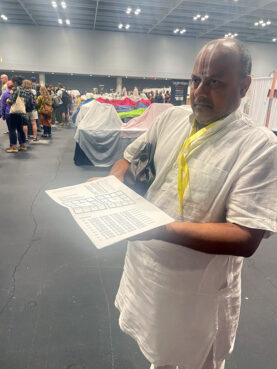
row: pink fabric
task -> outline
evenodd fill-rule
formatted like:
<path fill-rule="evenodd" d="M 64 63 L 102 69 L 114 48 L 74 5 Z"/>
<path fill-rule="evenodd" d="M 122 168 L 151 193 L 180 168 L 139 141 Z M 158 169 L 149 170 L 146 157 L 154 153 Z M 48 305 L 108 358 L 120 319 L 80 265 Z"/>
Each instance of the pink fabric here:
<path fill-rule="evenodd" d="M 166 110 L 171 107 L 173 107 L 173 105 L 169 103 L 164 104 L 156 103 L 152 103 L 144 112 L 141 116 L 131 119 L 127 124 L 123 125 L 122 130 L 137 129 L 149 129 L 149 128 L 156 117 L 160 114 Z"/>
<path fill-rule="evenodd" d="M 120 136 L 122 138 L 134 138 L 138 137 L 146 131 L 150 127 L 153 122 L 158 116 L 160 114 L 169 108 L 173 107 L 173 105 L 169 103 L 166 104 L 154 103 L 153 102 L 141 116 L 134 118 L 127 123 L 126 124 L 122 124 Z"/>
<path fill-rule="evenodd" d="M 96 100 L 101 103 L 105 103 L 115 105 L 127 105 L 136 107 L 139 102 L 140 102 L 148 106 L 151 104 L 150 100 L 148 100 L 142 99 L 138 101 L 134 101 L 127 97 L 123 99 L 119 100 L 114 100 L 104 99 L 100 97 Z"/>

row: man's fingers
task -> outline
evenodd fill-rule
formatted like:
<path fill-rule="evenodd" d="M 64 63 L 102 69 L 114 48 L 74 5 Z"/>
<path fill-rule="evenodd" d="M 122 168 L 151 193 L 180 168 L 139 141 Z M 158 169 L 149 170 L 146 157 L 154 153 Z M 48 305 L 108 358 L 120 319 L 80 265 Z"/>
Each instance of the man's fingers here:
<path fill-rule="evenodd" d="M 98 179 L 102 177 L 93 177 L 89 179 L 85 182 L 90 182 Z"/>

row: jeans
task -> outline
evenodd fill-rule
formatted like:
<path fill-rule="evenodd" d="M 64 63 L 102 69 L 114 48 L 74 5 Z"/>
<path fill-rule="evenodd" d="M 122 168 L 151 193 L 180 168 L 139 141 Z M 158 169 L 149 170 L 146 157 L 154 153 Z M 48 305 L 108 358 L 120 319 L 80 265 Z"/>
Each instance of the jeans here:
<path fill-rule="evenodd" d="M 11 139 L 11 133 L 10 118 L 10 114 L 7 114 L 5 118 L 6 119 L 6 123 L 9 131 L 9 134 L 10 146 L 12 146 Z M 18 139 L 20 145 L 22 145 L 22 140 L 20 135 L 18 131 L 17 133 Z"/>
<path fill-rule="evenodd" d="M 16 145 L 17 143 L 17 138 L 16 131 L 17 131 L 20 138 L 19 142 L 20 144 L 24 144 L 26 141 L 25 132 L 24 134 L 23 127 L 23 120 L 21 115 L 19 114 L 11 114 L 9 115 L 10 125 L 10 144 L 12 145 Z"/>

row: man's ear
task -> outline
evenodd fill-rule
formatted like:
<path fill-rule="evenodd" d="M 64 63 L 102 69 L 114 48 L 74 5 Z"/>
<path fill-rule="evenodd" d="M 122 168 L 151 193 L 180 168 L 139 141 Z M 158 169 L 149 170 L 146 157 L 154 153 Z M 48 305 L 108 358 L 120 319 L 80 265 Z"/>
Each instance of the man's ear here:
<path fill-rule="evenodd" d="M 240 97 L 243 98 L 246 94 L 246 93 L 248 90 L 252 80 L 251 76 L 249 76 L 245 77 L 245 78 L 241 80 L 240 85 Z"/>

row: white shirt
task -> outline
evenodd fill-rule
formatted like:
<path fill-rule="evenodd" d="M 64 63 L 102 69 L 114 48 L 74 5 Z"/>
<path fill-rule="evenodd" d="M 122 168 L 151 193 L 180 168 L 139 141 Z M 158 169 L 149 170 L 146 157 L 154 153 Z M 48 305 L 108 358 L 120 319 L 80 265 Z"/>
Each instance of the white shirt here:
<path fill-rule="evenodd" d="M 121 312 L 119 321 L 121 329 L 133 337 L 148 360 L 157 366 L 168 365 L 177 365 L 190 369 L 201 369 L 212 346 L 215 361 L 224 360 L 233 349 L 240 309 L 242 257 L 206 254 L 178 245 L 156 240 L 146 241 L 129 242 L 127 251 L 123 275 L 115 303 Z M 191 118 L 188 111 L 181 107 L 174 107 L 161 114 L 145 134 L 141 136 L 126 149 L 124 156 L 129 162 L 143 139 L 156 145 L 155 158 L 156 178 L 147 193 L 147 199 L 179 221 L 204 223 L 209 222 L 231 222 L 251 228 L 267 230 L 267 235 L 277 231 L 277 138 L 268 129 L 254 126 L 248 118 L 238 111 L 233 113 L 219 122 L 191 144 L 191 155 L 188 159 L 189 173 L 189 188 L 184 197 L 182 213 L 178 213 L 179 203 L 177 191 L 178 155 L 183 144 L 191 131 Z"/>

